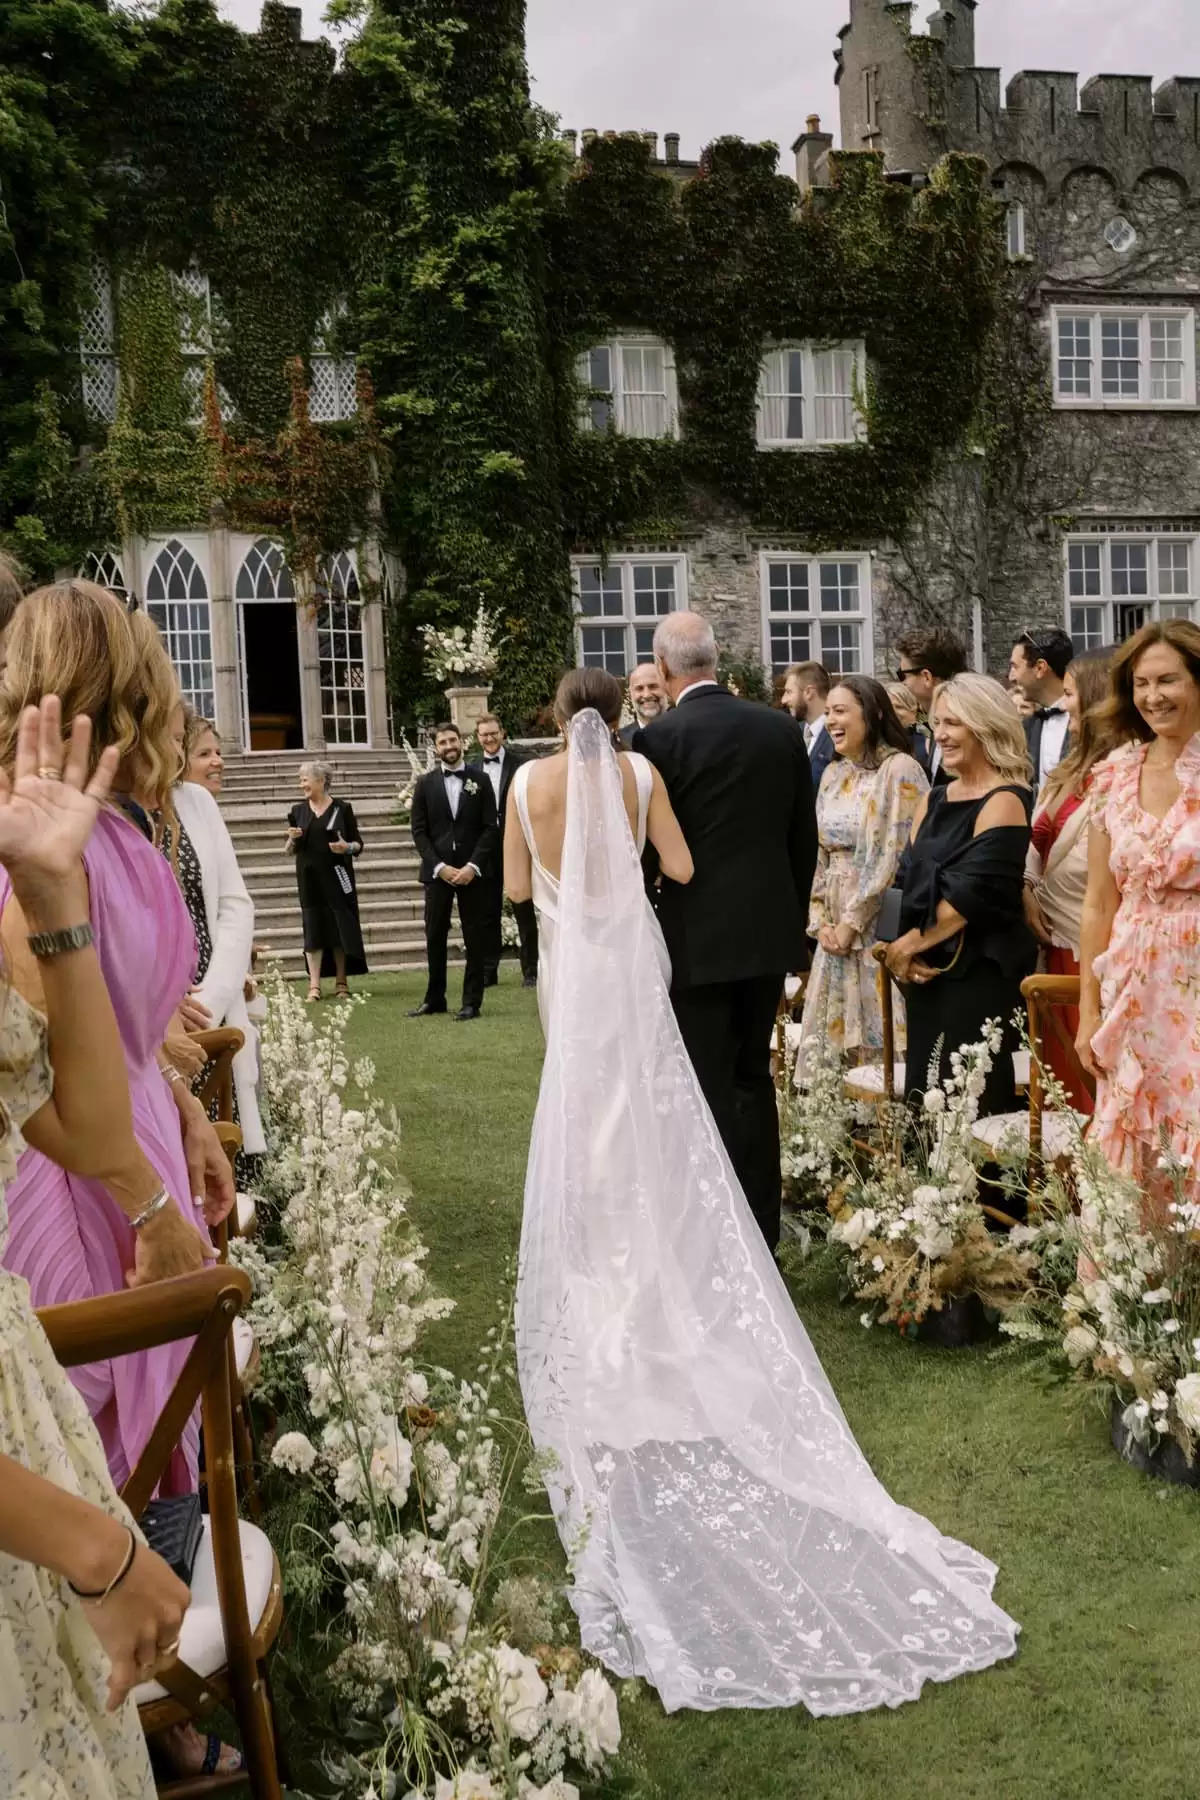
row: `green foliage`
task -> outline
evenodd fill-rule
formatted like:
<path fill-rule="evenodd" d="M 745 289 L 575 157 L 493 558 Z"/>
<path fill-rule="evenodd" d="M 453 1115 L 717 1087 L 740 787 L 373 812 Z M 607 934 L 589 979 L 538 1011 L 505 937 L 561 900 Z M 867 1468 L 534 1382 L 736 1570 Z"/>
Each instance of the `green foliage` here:
<path fill-rule="evenodd" d="M 682 441 L 649 443 L 576 430 L 568 358 L 563 358 L 564 508 L 568 537 L 596 549 L 679 536 L 724 509 L 745 517 L 753 531 L 800 538 L 813 548 L 853 546 L 899 530 L 942 458 L 958 444 L 973 415 L 994 303 L 1000 256 L 984 164 L 956 156 L 938 166 L 927 189 L 918 195 L 885 180 L 881 159 L 863 154 L 835 159 L 835 187 L 798 205 L 795 184 L 775 172 L 775 148 L 719 139 L 705 154 L 699 176 L 683 185 L 654 165 L 641 138 L 629 136 L 592 142 L 566 187 L 563 205 L 551 228 L 552 314 L 558 338 L 568 354 L 624 328 L 654 331 L 675 345 L 683 420 Z M 763 345 L 768 339 L 832 339 L 865 338 L 874 377 L 863 399 L 869 442 L 810 454 L 756 448 L 755 398 Z"/>

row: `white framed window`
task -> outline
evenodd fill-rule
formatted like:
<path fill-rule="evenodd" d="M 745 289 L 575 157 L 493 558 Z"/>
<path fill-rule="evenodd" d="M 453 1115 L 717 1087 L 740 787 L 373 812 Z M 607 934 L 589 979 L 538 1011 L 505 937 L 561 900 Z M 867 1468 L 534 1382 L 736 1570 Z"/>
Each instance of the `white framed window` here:
<path fill-rule="evenodd" d="M 357 411 L 357 364 L 354 356 L 333 354 L 329 346 L 334 337 L 337 318 L 344 312 L 344 307 L 338 306 L 320 321 L 310 356 L 311 379 L 309 397 L 309 413 L 313 422 L 334 422 L 354 419 Z"/>
<path fill-rule="evenodd" d="M 856 552 L 816 557 L 787 552 L 763 551 L 760 556 L 764 661 L 776 675 L 795 662 L 819 661 L 833 674 L 870 673 L 873 669 L 873 648 L 870 556 Z"/>
<path fill-rule="evenodd" d="M 370 740 L 365 647 L 359 587 L 353 551 L 343 551 L 321 564 L 316 585 L 319 677 L 324 741 L 337 746 L 367 746 Z"/>
<path fill-rule="evenodd" d="M 1113 535 L 1072 536 L 1065 541 L 1066 628 L 1080 651 L 1123 642 L 1151 620 L 1178 618 L 1200 620 L 1200 537 L 1176 534 Z"/>
<path fill-rule="evenodd" d="M 180 348 L 184 360 L 183 377 L 190 422 L 199 424 L 203 415 L 203 396 L 206 367 L 214 352 L 213 317 L 213 300 L 208 276 L 193 263 L 181 273 L 173 273 L 171 279 L 180 321 Z"/>
<path fill-rule="evenodd" d="M 109 266 L 98 256 L 92 256 L 83 297 L 80 320 L 80 349 L 84 407 L 89 417 L 107 423 L 116 419 L 118 393 L 118 363 L 116 354 L 113 282 Z"/>
<path fill-rule="evenodd" d="M 863 436 L 863 420 L 854 396 L 862 390 L 865 374 L 865 346 L 860 340 L 828 344 L 809 342 L 773 346 L 766 351 L 760 370 L 757 400 L 757 437 L 760 447 L 796 448 L 851 443 Z"/>
<path fill-rule="evenodd" d="M 669 345 L 654 336 L 624 336 L 581 352 L 576 361 L 577 376 L 582 388 L 578 417 L 580 428 L 586 431 L 614 430 L 623 435 L 640 438 L 674 438 L 679 436 L 677 384 L 673 351 Z"/>
<path fill-rule="evenodd" d="M 1052 310 L 1056 404 L 1065 407 L 1194 407 L 1196 403 L 1196 316 L 1194 310 L 1173 308 L 1092 310 L 1057 308 Z"/>
<path fill-rule="evenodd" d="M 687 606 L 687 560 L 680 555 L 616 556 L 603 563 L 594 558 L 580 557 L 573 559 L 578 652 L 583 666 L 602 668 L 622 679 L 639 663 L 651 660 L 654 632 L 661 617 Z"/>
<path fill-rule="evenodd" d="M 128 593 L 121 554 L 114 550 L 95 550 L 88 553 L 79 572 L 79 578 L 93 583 L 108 590 L 123 602 L 127 601 Z"/>
<path fill-rule="evenodd" d="M 146 609 L 159 630 L 176 671 L 184 700 L 203 717 L 213 718 L 215 707 L 211 609 L 205 572 L 192 549 L 178 538 L 171 538 L 157 549 L 146 579 Z"/>
<path fill-rule="evenodd" d="M 1011 201 L 1007 207 L 1006 220 L 1006 253 L 1009 261 L 1017 261 L 1025 259 L 1028 253 L 1027 246 L 1026 210 L 1020 201 Z"/>

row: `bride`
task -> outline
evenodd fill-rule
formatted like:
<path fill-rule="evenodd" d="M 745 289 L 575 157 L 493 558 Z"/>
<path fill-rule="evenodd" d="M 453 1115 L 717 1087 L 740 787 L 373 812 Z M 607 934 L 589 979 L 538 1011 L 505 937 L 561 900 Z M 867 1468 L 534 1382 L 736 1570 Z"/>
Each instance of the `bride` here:
<path fill-rule="evenodd" d="M 615 752 L 622 691 L 613 676 L 588 668 L 565 677 L 555 703 L 568 754 L 523 765 L 514 778 L 505 839 L 505 881 L 511 899 L 535 899 L 542 942 L 540 997 L 547 1050 L 528 1163 L 517 1300 L 517 1359 L 533 1442 L 552 1466 L 546 1480 L 572 1574 L 583 1645 L 617 1675 L 650 1680 L 667 1709 L 804 1705 L 812 1714 L 845 1714 L 915 1700 L 926 1681 L 945 1681 L 1014 1655 L 1019 1627 L 991 1601 L 996 1566 L 888 1497 L 857 1446 L 740 1189 L 674 1023 L 667 952 L 643 885 L 639 856 L 648 834 L 670 879 L 689 881 L 692 862 L 659 776 L 642 757 Z"/>

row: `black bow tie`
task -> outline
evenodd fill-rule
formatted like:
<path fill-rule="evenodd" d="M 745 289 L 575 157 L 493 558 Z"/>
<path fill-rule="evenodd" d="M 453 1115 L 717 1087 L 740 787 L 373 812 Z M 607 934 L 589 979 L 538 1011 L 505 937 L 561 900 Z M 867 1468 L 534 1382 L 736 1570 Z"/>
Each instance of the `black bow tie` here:
<path fill-rule="evenodd" d="M 1061 718 L 1065 716 L 1063 709 L 1059 706 L 1038 708 L 1034 716 L 1038 719 L 1044 721 Z"/>
<path fill-rule="evenodd" d="M 485 766 L 501 764 L 502 758 L 500 754 L 489 756 L 485 756 Z"/>
<path fill-rule="evenodd" d="M 452 778 L 463 779 L 465 771 L 461 768 L 443 768 L 443 773 L 446 778 Z"/>

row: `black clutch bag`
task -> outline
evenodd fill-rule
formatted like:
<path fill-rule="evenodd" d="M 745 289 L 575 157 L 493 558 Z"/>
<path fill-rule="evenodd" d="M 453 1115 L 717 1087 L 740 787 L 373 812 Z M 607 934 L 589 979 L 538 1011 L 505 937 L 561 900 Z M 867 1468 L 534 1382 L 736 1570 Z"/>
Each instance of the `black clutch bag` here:
<path fill-rule="evenodd" d="M 203 1534 L 203 1521 L 199 1494 L 192 1494 L 152 1500 L 138 1522 L 148 1544 L 171 1568 L 180 1580 L 190 1587 L 195 1564 Z"/>
<path fill-rule="evenodd" d="M 903 898 L 903 888 L 894 886 L 885 891 L 873 928 L 876 939 L 882 943 L 891 943 L 901 936 L 901 910 Z"/>

